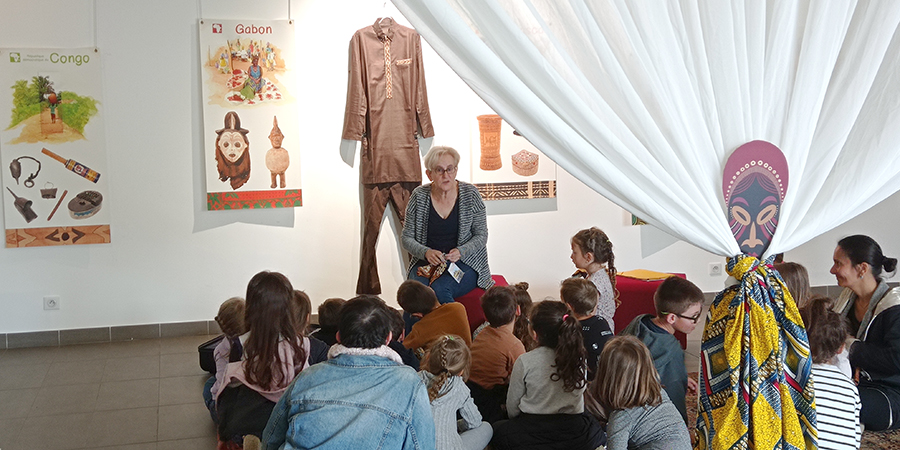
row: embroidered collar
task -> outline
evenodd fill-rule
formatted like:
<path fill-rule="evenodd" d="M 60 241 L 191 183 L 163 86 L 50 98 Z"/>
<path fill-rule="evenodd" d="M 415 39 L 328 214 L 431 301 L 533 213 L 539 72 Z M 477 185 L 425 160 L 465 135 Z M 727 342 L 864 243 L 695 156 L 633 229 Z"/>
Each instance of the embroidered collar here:
<path fill-rule="evenodd" d="M 399 364 L 403 364 L 401 357 L 395 351 L 384 345 L 376 348 L 366 349 L 367 348 L 346 347 L 338 343 L 336 343 L 330 347 L 327 355 L 328 359 L 332 359 L 342 354 L 358 356 L 368 355 L 381 357 L 389 359 Z"/>
<path fill-rule="evenodd" d="M 393 27 L 394 23 L 393 19 L 389 17 L 383 18 L 378 18 L 373 25 L 374 32 L 379 39 L 383 41 L 386 38 L 391 41 L 393 37 Z"/>

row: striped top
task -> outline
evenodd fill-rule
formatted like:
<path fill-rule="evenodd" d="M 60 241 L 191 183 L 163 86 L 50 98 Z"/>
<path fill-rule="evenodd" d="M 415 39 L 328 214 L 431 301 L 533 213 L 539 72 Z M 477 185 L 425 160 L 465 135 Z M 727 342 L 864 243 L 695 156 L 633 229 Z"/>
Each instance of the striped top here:
<path fill-rule="evenodd" d="M 488 234 L 486 219 L 486 209 L 477 187 L 458 180 L 459 230 L 457 248 L 461 255 L 461 261 L 477 272 L 478 276 L 477 285 L 485 290 L 494 285 L 489 268 L 486 246 Z M 421 260 L 425 260 L 425 252 L 429 249 L 426 245 L 428 234 L 428 219 L 431 206 L 431 183 L 415 188 L 408 202 L 401 240 L 403 246 L 412 256 L 407 272 Z"/>
<path fill-rule="evenodd" d="M 861 404 L 857 388 L 854 383 L 835 366 L 830 364 L 812 364 L 812 372 L 815 391 L 816 413 L 818 424 L 818 440 L 819 448 L 836 450 L 847 449 L 859 449 L 860 445 L 861 433 L 859 418 Z"/>

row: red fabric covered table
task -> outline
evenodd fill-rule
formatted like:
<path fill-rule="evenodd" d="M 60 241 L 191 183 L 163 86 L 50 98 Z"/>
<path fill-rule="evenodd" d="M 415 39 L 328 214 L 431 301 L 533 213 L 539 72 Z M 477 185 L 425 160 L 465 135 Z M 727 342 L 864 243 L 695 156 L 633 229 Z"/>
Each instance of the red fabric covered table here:
<path fill-rule="evenodd" d="M 466 309 L 467 316 L 472 333 L 486 320 L 480 302 L 482 296 L 485 292 L 485 290 L 477 287 L 465 295 L 454 300 L 462 304 Z M 508 281 L 501 275 L 491 275 L 496 286 L 508 286 Z"/>
<path fill-rule="evenodd" d="M 618 335 L 635 317 L 644 314 L 656 315 L 653 299 L 654 293 L 663 280 L 647 281 L 620 276 L 615 279 L 621 303 L 614 315 L 615 330 Z M 686 334 L 676 331 L 675 336 L 681 344 L 682 348 L 686 348 Z M 686 279 L 685 274 L 675 273 L 671 275 Z"/>

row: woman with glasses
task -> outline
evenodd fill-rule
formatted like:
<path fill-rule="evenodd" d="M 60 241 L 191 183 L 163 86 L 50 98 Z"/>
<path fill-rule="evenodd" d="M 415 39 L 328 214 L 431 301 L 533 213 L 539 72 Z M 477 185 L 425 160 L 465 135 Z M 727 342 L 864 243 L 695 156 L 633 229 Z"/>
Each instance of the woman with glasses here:
<path fill-rule="evenodd" d="M 437 146 L 430 149 L 424 158 L 427 176 L 431 182 L 415 189 L 411 195 L 407 208 L 402 235 L 402 245 L 412 255 L 407 279 L 417 280 L 433 288 L 441 304 L 448 303 L 477 287 L 487 289 L 493 285 L 488 264 L 486 245 L 488 233 L 487 229 L 485 207 L 479 192 L 475 186 L 455 179 L 460 159 L 459 153 L 451 147 Z"/>

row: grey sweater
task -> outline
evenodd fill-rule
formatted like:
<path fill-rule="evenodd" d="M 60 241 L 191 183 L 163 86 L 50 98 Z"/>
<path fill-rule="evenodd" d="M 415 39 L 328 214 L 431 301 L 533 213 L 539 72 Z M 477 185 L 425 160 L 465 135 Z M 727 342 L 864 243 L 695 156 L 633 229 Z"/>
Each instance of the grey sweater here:
<path fill-rule="evenodd" d="M 629 449 L 646 450 L 691 450 L 691 443 L 685 423 L 664 390 L 661 392 L 663 400 L 659 405 L 651 407 L 637 407 L 611 412 L 607 427 L 607 450 L 625 450 Z"/>
<path fill-rule="evenodd" d="M 522 412 L 532 414 L 581 414 L 584 409 L 583 393 L 586 388 L 576 389 L 570 392 L 564 391 L 562 380 L 552 381 L 551 376 L 555 371 L 555 349 L 541 346 L 518 357 L 514 365 L 510 378 L 510 382 L 507 398 L 507 410 L 510 418 L 514 418 Z"/>
<path fill-rule="evenodd" d="M 450 376 L 438 392 L 442 395 L 431 402 L 431 406 L 435 424 L 435 441 L 437 450 L 463 450 L 463 445 L 458 432 L 478 427 L 482 424 L 482 417 L 474 403 L 469 390 L 460 376 Z M 435 376 L 429 372 L 423 370 L 418 373 L 428 389 L 430 388 Z M 457 410 L 462 421 L 457 422 Z"/>

